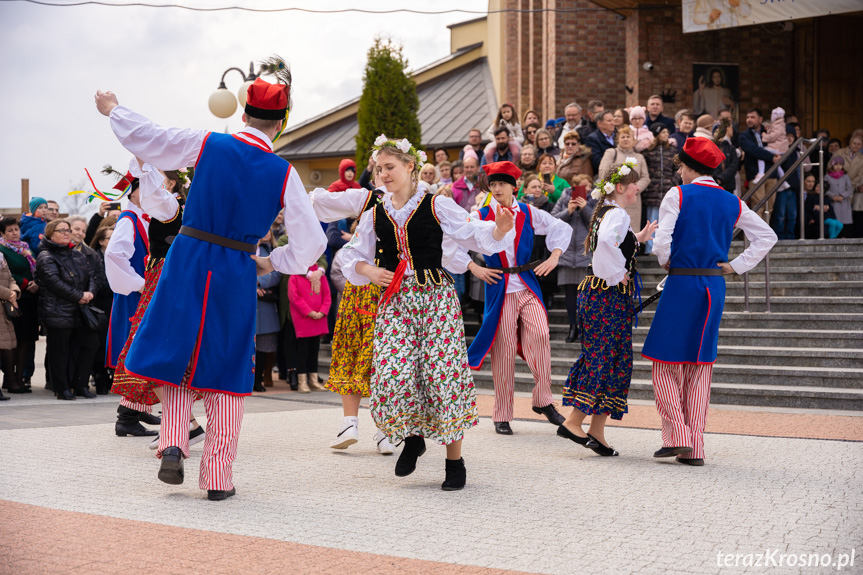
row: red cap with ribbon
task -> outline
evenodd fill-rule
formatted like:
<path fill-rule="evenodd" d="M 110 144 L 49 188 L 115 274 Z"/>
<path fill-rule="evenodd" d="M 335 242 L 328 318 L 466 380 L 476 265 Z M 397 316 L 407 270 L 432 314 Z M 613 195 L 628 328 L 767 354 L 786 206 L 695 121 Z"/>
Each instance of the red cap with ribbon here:
<path fill-rule="evenodd" d="M 700 173 L 709 174 L 727 158 L 711 139 L 699 137 L 691 137 L 686 140 L 682 149 L 679 154 L 680 161 L 692 169 Z"/>
<path fill-rule="evenodd" d="M 118 190 L 121 192 L 125 192 L 134 182 L 136 178 L 131 174 L 128 170 L 125 175 L 122 176 L 115 186 L 112 188 Z"/>
<path fill-rule="evenodd" d="M 289 86 L 279 83 L 274 85 L 259 77 L 248 89 L 245 112 L 249 116 L 266 120 L 284 120 L 289 104 Z"/>
<path fill-rule="evenodd" d="M 521 170 L 512 162 L 508 161 L 501 161 L 484 165 L 483 169 L 488 176 L 488 180 L 489 184 L 496 181 L 506 182 L 516 188 L 518 179 L 522 174 Z"/>

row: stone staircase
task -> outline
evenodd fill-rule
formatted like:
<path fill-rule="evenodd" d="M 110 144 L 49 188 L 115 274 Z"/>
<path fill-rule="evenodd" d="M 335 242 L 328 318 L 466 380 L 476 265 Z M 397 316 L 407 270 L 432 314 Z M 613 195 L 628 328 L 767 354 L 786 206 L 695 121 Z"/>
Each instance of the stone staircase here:
<path fill-rule="evenodd" d="M 756 406 L 809 408 L 863 411 L 863 240 L 794 240 L 779 242 L 770 253 L 771 312 L 765 313 L 764 261 L 750 273 L 750 312 L 744 311 L 744 282 L 741 276 L 728 276 L 726 303 L 720 330 L 719 353 L 714 369 L 711 403 Z M 580 344 L 567 344 L 568 321 L 562 295 L 557 295 L 550 315 L 553 392 L 559 395 L 571 367 L 580 353 Z M 630 398 L 652 400 L 651 362 L 641 358 L 640 352 L 655 310 L 655 304 L 640 315 L 639 327 L 633 330 L 634 361 Z M 656 285 L 666 275 L 653 256 L 641 256 L 638 266 L 644 283 L 643 298 L 655 292 Z M 534 382 L 525 363 L 517 359 L 516 390 L 530 391 Z M 489 359 L 482 370 L 473 373 L 479 388 L 493 388 Z M 465 322 L 468 345 L 479 326 L 479 316 L 468 312 Z M 329 346 L 321 346 L 321 364 L 329 364 Z M 742 242 L 734 242 L 729 258 L 734 258 L 742 249 Z"/>

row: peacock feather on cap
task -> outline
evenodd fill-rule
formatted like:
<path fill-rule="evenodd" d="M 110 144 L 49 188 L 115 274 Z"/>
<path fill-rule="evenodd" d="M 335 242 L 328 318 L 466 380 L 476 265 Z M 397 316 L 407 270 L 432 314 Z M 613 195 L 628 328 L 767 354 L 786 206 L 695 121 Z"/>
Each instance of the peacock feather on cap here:
<path fill-rule="evenodd" d="M 275 76 L 279 83 L 289 86 L 291 85 L 292 79 L 290 68 L 280 56 L 274 54 L 261 62 L 261 72 Z"/>
<path fill-rule="evenodd" d="M 110 164 L 107 164 L 102 167 L 101 174 L 108 176 L 114 176 L 118 181 L 126 175 L 114 169 Z"/>

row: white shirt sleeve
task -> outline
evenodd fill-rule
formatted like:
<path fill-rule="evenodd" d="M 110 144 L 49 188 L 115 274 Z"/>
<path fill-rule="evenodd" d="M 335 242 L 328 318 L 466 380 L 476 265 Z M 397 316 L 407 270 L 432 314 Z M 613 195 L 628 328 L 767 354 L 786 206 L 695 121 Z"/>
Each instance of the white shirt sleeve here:
<path fill-rule="evenodd" d="M 626 259 L 621 252 L 620 247 L 630 229 L 630 218 L 625 209 L 614 208 L 608 211 L 603 218 L 599 227 L 597 240 L 592 262 L 594 275 L 604 280 L 608 286 L 615 286 L 622 281 L 626 272 Z"/>
<path fill-rule="evenodd" d="M 442 267 L 454 274 L 462 274 L 468 272 L 468 266 L 472 259 L 469 254 L 467 249 L 459 245 L 453 240 L 447 236 L 444 236 L 442 243 L 443 256 L 442 257 Z"/>
<path fill-rule="evenodd" d="M 352 189 L 341 192 L 330 192 L 322 188 L 317 188 L 309 194 L 316 217 L 321 221 L 327 223 L 349 218 L 357 218 L 362 212 L 365 207 L 372 192 L 364 188 Z"/>
<path fill-rule="evenodd" d="M 433 201 L 433 207 L 442 229 L 443 233 L 465 248 L 487 255 L 498 253 L 505 250 L 507 245 L 513 242 L 515 237 L 515 227 L 511 230 L 499 241 L 494 239 L 493 234 L 496 224 L 492 221 L 482 221 L 473 217 L 451 199 L 444 196 L 434 196 Z"/>
<path fill-rule="evenodd" d="M 107 278 L 112 291 L 123 295 L 127 295 L 140 290 L 144 287 L 145 279 L 136 273 L 130 262 L 135 252 L 134 240 L 135 236 L 134 224 L 127 216 L 118 220 L 105 252 L 105 269 Z"/>
<path fill-rule="evenodd" d="M 141 210 L 152 218 L 165 222 L 173 220 L 178 214 L 179 204 L 176 198 L 165 186 L 165 177 L 155 168 L 146 162 L 143 167 L 139 166 L 137 159 L 133 158 L 130 162 L 129 170 L 133 176 L 139 178 L 139 201 Z"/>
<path fill-rule="evenodd" d="M 564 253 L 569 247 L 572 234 L 572 227 L 566 222 L 560 219 L 553 217 L 547 212 L 529 206 L 535 234 L 547 236 L 545 242 L 549 252 L 559 248 Z"/>
<path fill-rule="evenodd" d="M 305 275 L 309 268 L 316 262 L 327 246 L 326 236 L 315 214 L 309 197 L 296 171 L 292 168 L 289 173 L 284 192 L 284 226 L 289 239 L 288 245 L 276 248 L 269 256 L 275 270 L 287 275 Z"/>
<path fill-rule="evenodd" d="M 372 211 L 367 211 L 361 216 L 353 237 L 342 248 L 339 252 L 342 256 L 342 273 L 350 283 L 357 286 L 369 284 L 369 278 L 356 272 L 356 265 L 361 261 L 373 265 L 375 257 L 376 236 L 374 228 L 374 217 Z"/>
<path fill-rule="evenodd" d="M 741 213 L 735 227 L 742 229 L 751 244 L 739 256 L 729 263 L 737 274 L 742 274 L 754 268 L 766 255 L 777 241 L 778 237 L 769 225 L 741 201 Z"/>
<path fill-rule="evenodd" d="M 193 166 L 198 158 L 206 136 L 208 132 L 203 130 L 164 128 L 155 124 L 148 119 L 124 106 L 116 106 L 110 114 L 111 129 L 122 145 L 135 156 L 163 170 L 171 170 Z"/>
<path fill-rule="evenodd" d="M 658 225 L 653 242 L 653 253 L 657 256 L 660 266 L 664 266 L 668 261 L 670 257 L 670 251 L 673 231 L 679 215 L 680 196 L 678 187 L 675 187 L 670 189 L 663 199 L 660 206 L 659 212 Z"/>

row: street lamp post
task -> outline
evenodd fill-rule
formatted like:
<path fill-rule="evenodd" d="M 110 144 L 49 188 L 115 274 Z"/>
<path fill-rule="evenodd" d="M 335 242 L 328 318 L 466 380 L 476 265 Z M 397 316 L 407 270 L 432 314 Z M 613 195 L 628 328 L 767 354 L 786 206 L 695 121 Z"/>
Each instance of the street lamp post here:
<path fill-rule="evenodd" d="M 245 106 L 248 88 L 261 73 L 260 69 L 257 75 L 254 71 L 254 63 L 250 61 L 249 72 L 247 76 L 240 68 L 234 67 L 228 68 L 223 74 L 219 86 L 209 97 L 208 104 L 211 113 L 220 118 L 228 118 L 233 115 L 237 108 L 238 100 L 241 107 Z M 236 99 L 227 88 L 225 82 L 225 77 L 231 70 L 236 71 L 242 75 L 244 81 L 238 90 Z"/>

